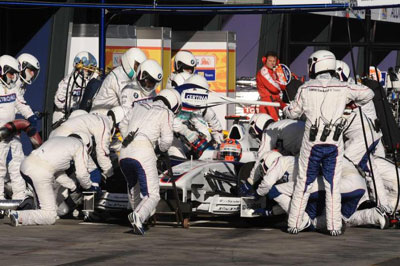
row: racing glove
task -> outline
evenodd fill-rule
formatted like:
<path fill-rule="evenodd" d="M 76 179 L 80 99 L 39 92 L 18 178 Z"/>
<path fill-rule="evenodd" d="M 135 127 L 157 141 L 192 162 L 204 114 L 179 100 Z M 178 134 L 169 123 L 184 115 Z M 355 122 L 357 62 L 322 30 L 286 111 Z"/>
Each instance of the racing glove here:
<path fill-rule="evenodd" d="M 217 144 L 221 144 L 223 141 L 224 140 L 223 136 L 222 131 L 214 131 L 211 133 L 214 140 Z"/>
<path fill-rule="evenodd" d="M 36 128 L 37 126 L 37 120 L 40 118 L 36 117 L 38 116 L 34 114 L 34 115 L 31 116 L 27 119 L 31 125 L 31 127 L 32 127 Z"/>
<path fill-rule="evenodd" d="M 250 197 L 251 196 L 256 196 L 254 195 L 258 193 L 255 193 L 255 192 L 251 184 L 248 181 L 242 182 L 239 184 L 239 195 L 242 196 Z"/>

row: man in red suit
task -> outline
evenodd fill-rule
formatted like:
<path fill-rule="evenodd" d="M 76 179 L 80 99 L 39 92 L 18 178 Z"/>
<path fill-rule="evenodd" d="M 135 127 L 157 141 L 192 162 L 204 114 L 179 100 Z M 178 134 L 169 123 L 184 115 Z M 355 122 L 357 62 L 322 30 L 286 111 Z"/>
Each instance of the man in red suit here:
<path fill-rule="evenodd" d="M 282 100 L 280 96 L 280 92 L 286 89 L 286 82 L 280 79 L 275 70 L 279 63 L 279 61 L 276 52 L 269 52 L 261 59 L 264 65 L 258 72 L 256 78 L 258 91 L 260 95 L 261 101 L 273 102 L 277 102 L 281 103 L 281 108 L 285 105 Z M 260 106 L 260 113 L 268 113 L 276 122 L 279 118 L 279 114 L 278 107 L 266 106 Z"/>

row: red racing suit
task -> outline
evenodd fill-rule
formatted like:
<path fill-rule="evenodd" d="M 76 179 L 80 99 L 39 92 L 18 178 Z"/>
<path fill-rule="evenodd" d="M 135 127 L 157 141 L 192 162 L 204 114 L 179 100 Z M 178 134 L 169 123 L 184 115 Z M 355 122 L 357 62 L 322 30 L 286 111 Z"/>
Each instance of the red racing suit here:
<path fill-rule="evenodd" d="M 284 104 L 280 96 L 280 92 L 286 89 L 286 85 L 283 85 L 283 81 L 280 80 L 278 76 L 274 70 L 268 68 L 264 65 L 258 72 L 256 76 L 257 87 L 260 95 L 261 101 L 272 102 L 278 102 Z M 278 107 L 266 106 L 260 106 L 260 113 L 266 113 L 270 115 L 276 122 L 279 117 Z"/>

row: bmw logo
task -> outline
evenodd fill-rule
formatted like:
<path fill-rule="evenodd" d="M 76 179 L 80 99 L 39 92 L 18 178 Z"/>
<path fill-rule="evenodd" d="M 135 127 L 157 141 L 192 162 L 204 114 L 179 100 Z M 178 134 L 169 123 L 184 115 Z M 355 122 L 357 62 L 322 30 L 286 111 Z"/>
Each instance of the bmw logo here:
<path fill-rule="evenodd" d="M 162 74 L 160 74 L 162 73 L 158 74 L 158 79 L 160 80 L 162 78 Z"/>

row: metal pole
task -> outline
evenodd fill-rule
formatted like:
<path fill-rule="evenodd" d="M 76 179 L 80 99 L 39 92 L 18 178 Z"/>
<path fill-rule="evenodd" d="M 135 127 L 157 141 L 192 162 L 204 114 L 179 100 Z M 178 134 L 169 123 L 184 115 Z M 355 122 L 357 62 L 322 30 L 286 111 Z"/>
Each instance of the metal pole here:
<path fill-rule="evenodd" d="M 103 72 L 104 74 L 105 66 L 105 22 L 105 8 L 101 8 L 100 22 L 99 33 L 99 68 L 104 71 Z M 104 4 L 105 2 L 105 0 L 101 0 L 101 3 Z"/>
<path fill-rule="evenodd" d="M 347 25 L 348 37 L 350 49 L 351 58 L 353 71 L 353 74 L 356 85 L 357 83 L 356 70 L 354 56 L 353 51 L 353 47 L 351 37 L 350 24 L 349 11 L 347 14 Z"/>

